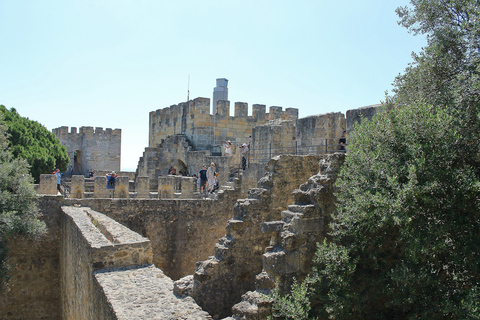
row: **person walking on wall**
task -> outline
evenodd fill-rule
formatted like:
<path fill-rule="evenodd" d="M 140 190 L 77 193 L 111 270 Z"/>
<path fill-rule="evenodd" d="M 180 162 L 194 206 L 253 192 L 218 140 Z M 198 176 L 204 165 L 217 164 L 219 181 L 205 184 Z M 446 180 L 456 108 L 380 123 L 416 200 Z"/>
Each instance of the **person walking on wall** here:
<path fill-rule="evenodd" d="M 114 198 L 115 187 L 117 180 L 117 176 L 114 170 L 112 173 L 106 175 L 107 177 L 107 185 L 106 187 L 109 191 L 110 189 L 110 194 L 113 200 Z"/>
<path fill-rule="evenodd" d="M 204 166 L 203 165 L 202 170 L 199 171 L 200 185 L 200 193 L 202 194 L 206 191 L 207 177 L 207 173 L 206 166 Z"/>
<path fill-rule="evenodd" d="M 214 189 L 215 183 L 215 164 L 212 162 L 210 166 L 207 171 L 208 192 L 211 194 L 212 194 Z"/>

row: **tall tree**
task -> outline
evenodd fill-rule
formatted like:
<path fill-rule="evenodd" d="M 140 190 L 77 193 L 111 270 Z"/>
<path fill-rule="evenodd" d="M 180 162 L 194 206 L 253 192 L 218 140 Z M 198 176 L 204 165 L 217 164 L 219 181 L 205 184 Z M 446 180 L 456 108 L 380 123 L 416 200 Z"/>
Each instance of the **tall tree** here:
<path fill-rule="evenodd" d="M 19 235 L 32 236 L 41 234 L 44 230 L 44 224 L 38 220 L 40 215 L 37 206 L 37 199 L 35 191 L 33 187 L 33 179 L 29 172 L 29 167 L 26 161 L 18 158 L 14 158 L 11 152 L 8 148 L 8 143 L 6 131 L 6 126 L 3 120 L 3 116 L 0 112 L 0 290 L 8 280 L 9 270 L 9 265 L 7 264 L 8 242 L 11 238 Z"/>
<path fill-rule="evenodd" d="M 65 146 L 63 146 L 53 133 L 49 132 L 46 128 L 39 123 L 20 116 L 13 108 L 9 110 L 4 106 L 0 104 L 0 113 L 3 113 L 9 136 L 8 140 L 11 151 L 15 157 L 20 157 L 26 160 L 30 166 L 30 171 L 36 182 L 39 181 L 40 174 L 45 173 L 51 173 L 54 168 L 59 168 L 62 172 L 66 170 L 70 160 Z"/>
<path fill-rule="evenodd" d="M 411 0 L 411 6 L 397 9 L 401 24 L 414 33 L 427 35 L 428 44 L 419 54 L 413 55 L 414 61 L 395 80 L 394 96 L 386 98 L 385 109 L 370 121 L 363 121 L 349 136 L 349 147 L 345 164 L 337 181 L 339 206 L 330 229 L 331 241 L 321 244 L 316 256 L 314 272 L 305 282 L 311 308 L 308 316 L 335 319 L 480 319 L 480 157 L 480 2 L 476 0 Z M 303 301 L 299 285 L 288 299 L 286 305 Z M 280 317 L 290 318 L 280 304 L 277 313 Z"/>

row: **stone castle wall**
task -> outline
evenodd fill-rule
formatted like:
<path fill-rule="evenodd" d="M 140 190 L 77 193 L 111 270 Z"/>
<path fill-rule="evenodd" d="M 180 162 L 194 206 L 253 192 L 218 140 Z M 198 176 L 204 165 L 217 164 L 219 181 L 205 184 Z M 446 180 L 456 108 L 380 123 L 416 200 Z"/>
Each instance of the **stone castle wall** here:
<path fill-rule="evenodd" d="M 100 127 L 81 127 L 77 133 L 77 127 L 72 127 L 70 132 L 68 132 L 69 127 L 64 126 L 51 130 L 60 141 L 62 145 L 67 147 L 68 156 L 70 157 L 70 165 L 73 169 L 73 173 L 87 176 L 90 169 L 98 171 L 120 171 L 121 159 L 120 161 L 121 151 L 121 129 L 113 129 L 108 128 L 104 129 Z"/>
<path fill-rule="evenodd" d="M 288 108 L 284 111 L 279 107 L 270 107 L 269 113 L 266 113 L 266 106 L 257 104 L 252 105 L 252 115 L 248 117 L 248 103 L 236 102 L 235 104 L 234 117 L 230 116 L 230 101 L 217 101 L 217 113 L 214 115 L 210 114 L 210 99 L 206 98 L 196 98 L 196 99 L 166 108 L 150 112 L 149 121 L 150 125 L 149 134 L 149 147 L 155 147 L 161 143 L 163 139 L 169 136 L 179 134 L 184 134 L 189 137 L 195 149 L 199 150 L 206 149 L 210 149 L 210 146 L 224 144 L 228 139 L 233 142 L 242 143 L 246 141 L 251 133 L 254 126 L 263 124 L 270 120 L 280 119 L 289 120 L 298 118 L 298 109 L 292 108 Z"/>

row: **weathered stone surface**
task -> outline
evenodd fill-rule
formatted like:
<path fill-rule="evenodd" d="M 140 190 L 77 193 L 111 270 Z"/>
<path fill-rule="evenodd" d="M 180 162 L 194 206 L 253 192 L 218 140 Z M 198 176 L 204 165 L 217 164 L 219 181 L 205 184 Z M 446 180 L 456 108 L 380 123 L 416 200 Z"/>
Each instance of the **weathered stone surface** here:
<path fill-rule="evenodd" d="M 38 194 L 43 195 L 56 195 L 57 193 L 57 179 L 56 175 L 50 174 L 41 174 L 40 177 L 40 182 L 38 190 Z"/>
<path fill-rule="evenodd" d="M 276 157 L 269 162 L 269 171 L 261 184 L 263 188 L 250 189 L 246 199 L 239 199 L 233 209 L 233 218 L 228 221 L 225 236 L 221 238 L 215 246 L 215 255 L 204 261 L 198 262 L 194 275 L 193 297 L 201 307 L 214 316 L 223 317 L 230 315 L 232 306 L 236 303 L 241 301 L 241 295 L 245 292 L 255 289 L 255 276 L 262 271 L 262 255 L 265 249 L 270 243 L 271 238 L 269 234 L 262 233 L 261 228 L 263 222 L 279 220 L 281 211 L 286 209 L 289 203 L 293 203 L 294 199 L 292 191 L 314 174 L 318 172 L 318 165 L 319 157 L 307 156 L 285 156 Z"/>
<path fill-rule="evenodd" d="M 361 123 L 363 119 L 368 119 L 366 120 L 372 119 L 372 118 L 375 114 L 381 110 L 381 106 L 380 104 L 376 104 L 376 105 L 367 106 L 355 109 L 349 110 L 347 110 L 346 115 L 347 119 L 346 124 L 346 129 L 347 133 L 350 133 L 353 129 L 353 125 L 356 123 Z"/>
<path fill-rule="evenodd" d="M 96 271 L 94 275 L 105 294 L 115 313 L 117 319 L 122 320 L 139 319 L 137 320 L 166 319 L 190 319 L 194 320 L 207 319 L 212 319 L 209 314 L 201 309 L 191 297 L 177 297 L 173 292 L 173 281 L 168 277 L 159 269 L 151 265 L 133 267 L 106 269 Z"/>
<path fill-rule="evenodd" d="M 300 281 L 311 271 L 311 262 L 316 250 L 316 243 L 320 242 L 325 238 L 326 232 L 325 228 L 331 220 L 331 216 L 335 211 L 336 198 L 334 194 L 334 184 L 340 167 L 344 161 L 345 153 L 339 153 L 331 155 L 326 155 L 319 162 L 319 172 L 311 177 L 297 189 L 293 193 L 296 203 L 288 206 L 288 210 L 281 211 L 282 220 L 275 222 L 267 222 L 262 225 L 263 231 L 272 234 L 271 246 L 266 249 L 263 255 L 263 271 L 256 276 L 256 291 L 248 293 L 242 297 L 242 301 L 232 308 L 234 319 L 265 319 L 270 313 L 270 305 L 264 303 L 251 298 L 263 294 L 268 294 L 273 287 L 277 285 L 281 295 L 289 292 L 293 279 Z"/>

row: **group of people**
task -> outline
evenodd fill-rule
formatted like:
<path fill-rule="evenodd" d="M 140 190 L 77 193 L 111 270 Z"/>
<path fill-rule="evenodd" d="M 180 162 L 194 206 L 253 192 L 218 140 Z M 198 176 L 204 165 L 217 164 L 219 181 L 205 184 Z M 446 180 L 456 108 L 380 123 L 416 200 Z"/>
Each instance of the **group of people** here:
<path fill-rule="evenodd" d="M 249 136 L 247 142 L 243 143 L 241 147 L 240 146 L 241 152 L 241 166 L 244 171 L 247 167 L 247 163 L 248 153 L 250 149 L 251 140 L 251 136 Z M 224 151 L 225 156 L 231 156 L 232 152 L 232 145 L 230 140 L 228 140 L 224 145 L 225 153 Z"/>
<path fill-rule="evenodd" d="M 199 171 L 197 188 L 198 187 L 199 187 L 200 193 L 203 194 L 210 193 L 208 194 L 213 194 L 216 189 L 218 189 L 218 179 L 219 175 L 216 171 L 215 163 L 213 161 L 208 169 L 205 165 L 204 165 L 200 171 Z"/>

